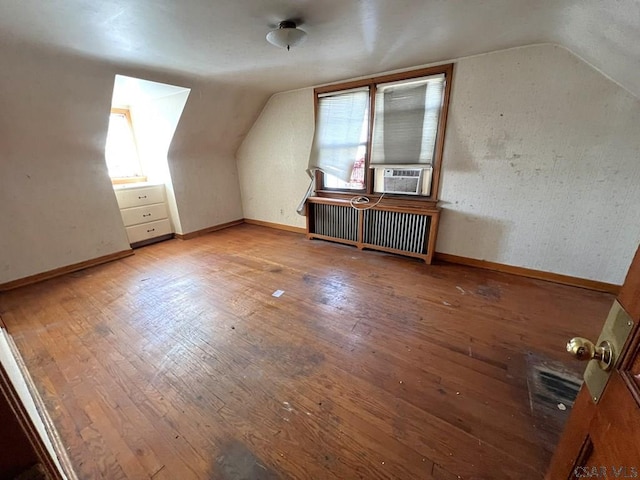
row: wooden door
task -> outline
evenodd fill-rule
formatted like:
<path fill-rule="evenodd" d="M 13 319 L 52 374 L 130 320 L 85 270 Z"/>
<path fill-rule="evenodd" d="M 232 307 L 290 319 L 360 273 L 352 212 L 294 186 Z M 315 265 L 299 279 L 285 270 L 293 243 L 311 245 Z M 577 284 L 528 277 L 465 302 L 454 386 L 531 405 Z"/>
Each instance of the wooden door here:
<path fill-rule="evenodd" d="M 598 479 L 627 478 L 640 478 L 640 327 L 640 249 L 639 247 L 617 300 L 634 322 L 634 326 L 598 403 L 594 402 L 585 384 L 581 388 L 546 476 L 547 480 L 560 480 L 586 478 Z"/>

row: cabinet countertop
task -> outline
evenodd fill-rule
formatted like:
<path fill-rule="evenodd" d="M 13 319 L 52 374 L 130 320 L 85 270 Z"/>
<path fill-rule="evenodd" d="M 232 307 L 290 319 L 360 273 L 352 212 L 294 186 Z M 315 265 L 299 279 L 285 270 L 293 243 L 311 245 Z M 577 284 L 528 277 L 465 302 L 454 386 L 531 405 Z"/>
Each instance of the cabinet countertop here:
<path fill-rule="evenodd" d="M 161 182 L 136 182 L 138 183 L 123 184 L 113 185 L 113 189 L 117 191 L 122 190 L 140 188 L 158 186 L 165 185 Z"/>

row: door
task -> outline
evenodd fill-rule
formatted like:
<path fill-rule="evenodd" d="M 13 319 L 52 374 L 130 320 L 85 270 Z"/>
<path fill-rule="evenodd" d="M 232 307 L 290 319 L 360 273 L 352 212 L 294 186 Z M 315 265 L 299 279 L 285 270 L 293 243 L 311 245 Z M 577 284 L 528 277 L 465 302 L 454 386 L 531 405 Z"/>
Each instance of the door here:
<path fill-rule="evenodd" d="M 640 327 L 640 251 L 639 247 L 618 297 L 617 301 L 624 311 L 625 324 L 629 325 L 629 335 L 620 348 L 613 348 L 612 361 L 607 382 L 602 393 L 593 395 L 592 391 L 598 392 L 597 386 L 592 386 L 591 392 L 586 381 L 581 388 L 546 476 L 547 480 L 570 480 L 584 478 L 602 479 L 623 478 L 640 478 Z M 607 344 L 600 349 L 578 342 L 572 347 L 580 346 L 574 352 L 580 357 L 597 357 L 589 360 L 591 369 L 606 368 Z M 606 327 L 601 339 L 606 340 Z"/>

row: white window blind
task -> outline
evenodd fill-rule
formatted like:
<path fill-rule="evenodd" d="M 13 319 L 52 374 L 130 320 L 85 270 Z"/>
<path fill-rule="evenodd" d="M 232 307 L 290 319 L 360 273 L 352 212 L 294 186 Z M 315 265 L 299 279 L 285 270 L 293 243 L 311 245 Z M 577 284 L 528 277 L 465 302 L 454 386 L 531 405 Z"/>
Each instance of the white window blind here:
<path fill-rule="evenodd" d="M 334 93 L 319 97 L 315 132 L 308 167 L 309 172 L 316 170 L 332 175 L 345 182 L 349 183 L 354 165 L 358 160 L 358 156 L 362 156 L 362 147 L 366 148 L 367 125 L 369 98 L 368 88 L 361 88 Z"/>
<path fill-rule="evenodd" d="M 444 89 L 444 74 L 402 81 L 379 84 L 376 91 L 372 148 L 370 165 L 406 164 L 433 164 L 438 123 L 443 101 Z"/>

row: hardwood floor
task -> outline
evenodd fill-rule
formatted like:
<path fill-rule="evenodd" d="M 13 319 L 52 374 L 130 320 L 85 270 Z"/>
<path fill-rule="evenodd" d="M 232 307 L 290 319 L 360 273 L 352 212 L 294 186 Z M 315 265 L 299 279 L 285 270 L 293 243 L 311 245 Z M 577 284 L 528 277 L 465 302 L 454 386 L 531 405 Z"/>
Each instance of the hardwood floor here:
<path fill-rule="evenodd" d="M 561 363 L 571 372 L 582 371 L 563 351 L 567 339 L 576 334 L 596 338 L 613 299 L 611 295 L 457 265 L 426 265 L 420 261 L 305 239 L 302 235 L 243 224 L 187 241 L 173 240 L 139 249 L 134 256 L 0 295 L 0 313 L 24 358 L 81 478 L 177 479 L 210 478 L 226 480 L 291 478 L 310 479 L 541 479 L 560 431 L 554 419 L 569 415 L 551 404 L 550 414 L 539 414 L 528 386 L 532 358 Z"/>

